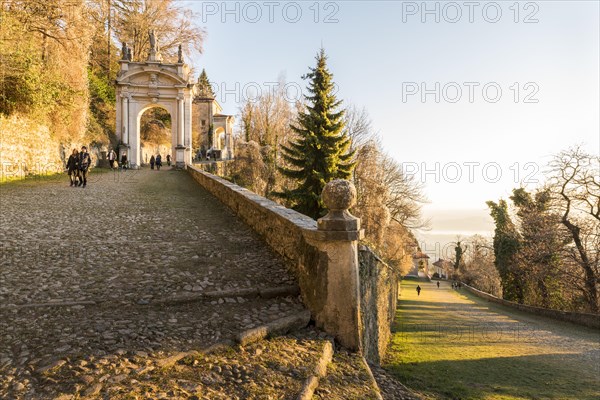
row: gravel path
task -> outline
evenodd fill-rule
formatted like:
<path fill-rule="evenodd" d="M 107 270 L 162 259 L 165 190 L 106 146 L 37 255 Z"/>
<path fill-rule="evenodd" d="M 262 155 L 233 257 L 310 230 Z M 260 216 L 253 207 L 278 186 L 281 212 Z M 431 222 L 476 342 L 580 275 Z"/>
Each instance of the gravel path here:
<path fill-rule="evenodd" d="M 0 398 L 36 398 L 42 384 L 39 371 L 56 363 L 84 363 L 86 359 L 123 354 L 123 349 L 149 358 L 166 353 L 204 347 L 246 329 L 304 309 L 297 297 L 267 299 L 235 297 L 218 298 L 179 304 L 159 304 L 152 301 L 224 290 L 251 288 L 269 288 L 295 284 L 284 262 L 266 246 L 251 229 L 235 218 L 229 210 L 196 184 L 185 172 L 168 170 L 156 171 L 92 172 L 87 188 L 70 188 L 67 177 L 11 183 L 0 187 Z"/>
<path fill-rule="evenodd" d="M 417 281 L 403 281 L 392 347 L 383 367 L 412 389 L 419 390 L 440 398 L 483 398 L 530 399 L 537 398 L 586 399 L 597 398 L 600 394 L 600 335 L 598 331 L 572 324 L 518 311 L 483 300 L 467 293 L 465 289 L 455 290 L 445 281 L 438 290 L 435 283 L 418 282 L 422 290 L 419 297 L 415 289 Z M 384 394 L 386 384 L 380 381 Z M 400 398 L 390 394 L 386 399 Z"/>

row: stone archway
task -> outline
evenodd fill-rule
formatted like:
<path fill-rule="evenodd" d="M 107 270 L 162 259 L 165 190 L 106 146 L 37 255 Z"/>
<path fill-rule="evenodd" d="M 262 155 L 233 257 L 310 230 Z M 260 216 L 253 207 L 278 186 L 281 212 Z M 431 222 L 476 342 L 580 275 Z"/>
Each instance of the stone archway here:
<path fill-rule="evenodd" d="M 141 158 L 140 121 L 142 113 L 150 108 L 159 106 L 165 109 L 171 114 L 172 128 L 172 158 L 179 169 L 192 162 L 192 147 L 191 133 L 193 85 L 190 81 L 191 76 L 189 68 L 183 61 L 174 64 L 162 63 L 160 55 L 155 52 L 151 52 L 146 62 L 132 62 L 124 51 L 124 55 L 120 62 L 121 68 L 116 80 L 116 96 L 117 100 L 116 121 L 116 132 L 119 143 L 119 160 L 125 152 L 131 168 L 139 168 L 142 162 Z"/>

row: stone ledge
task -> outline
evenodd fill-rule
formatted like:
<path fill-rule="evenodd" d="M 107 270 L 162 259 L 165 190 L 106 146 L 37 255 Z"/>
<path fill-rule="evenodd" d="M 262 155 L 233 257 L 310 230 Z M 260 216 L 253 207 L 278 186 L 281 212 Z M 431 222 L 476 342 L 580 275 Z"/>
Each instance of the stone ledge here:
<path fill-rule="evenodd" d="M 315 241 L 356 241 L 361 240 L 364 236 L 364 230 L 354 231 L 331 231 L 317 230 L 305 229 L 303 232 L 304 238 Z"/>
<path fill-rule="evenodd" d="M 321 356 L 316 364 L 312 375 L 307 378 L 300 392 L 295 399 L 300 400 L 308 400 L 312 399 L 315 391 L 318 387 L 319 383 L 319 379 L 326 375 L 327 365 L 332 362 L 334 351 L 331 341 L 327 341 L 324 345 Z"/>
<path fill-rule="evenodd" d="M 245 331 L 236 336 L 236 342 L 243 346 L 247 344 L 265 339 L 267 337 L 283 334 L 306 327 L 310 321 L 311 314 L 307 309 L 297 314 L 281 318 L 270 322 L 264 325 L 251 329 Z"/>
<path fill-rule="evenodd" d="M 477 296 L 486 300 L 525 312 L 573 323 L 579 325 L 600 330 L 600 315 L 587 313 L 583 313 L 564 311 L 549 309 L 521 304 L 502 299 L 485 292 L 481 291 L 463 283 L 462 284 L 468 291 Z"/>

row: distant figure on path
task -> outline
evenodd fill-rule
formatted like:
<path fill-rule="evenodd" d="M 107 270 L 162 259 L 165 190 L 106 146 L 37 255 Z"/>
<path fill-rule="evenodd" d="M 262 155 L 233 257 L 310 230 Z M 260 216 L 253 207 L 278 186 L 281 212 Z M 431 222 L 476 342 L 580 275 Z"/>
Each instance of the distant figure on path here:
<path fill-rule="evenodd" d="M 166 157 L 167 163 L 168 164 L 166 165 L 171 166 L 171 155 L 169 154 L 168 153 Z"/>
<path fill-rule="evenodd" d="M 438 290 L 440 286 L 440 282 L 438 281 L 437 281 L 437 286 Z"/>
<path fill-rule="evenodd" d="M 67 169 L 70 180 L 70 187 L 77 186 L 78 172 L 78 163 L 79 153 L 77 149 L 73 149 L 72 153 L 69 157 L 67 163 Z"/>
<path fill-rule="evenodd" d="M 416 290 L 418 294 L 418 296 L 420 296 L 421 288 L 419 285 L 416 287 Z"/>
<path fill-rule="evenodd" d="M 82 146 L 78 161 L 79 163 L 79 169 L 80 173 L 79 180 L 80 178 L 79 186 L 83 186 L 85 189 L 87 182 L 87 176 L 89 168 L 91 165 L 91 157 L 87 150 L 86 146 Z"/>
<path fill-rule="evenodd" d="M 159 153 L 156 157 L 156 166 L 157 170 L 160 170 L 160 168 L 162 165 L 162 158 L 160 154 Z"/>
<path fill-rule="evenodd" d="M 123 153 L 121 157 L 121 168 L 123 169 L 127 169 L 127 157 L 126 153 Z"/>
<path fill-rule="evenodd" d="M 115 168 L 115 163 L 117 156 L 114 150 L 112 149 L 111 148 L 108 154 L 108 158 L 111 170 Z"/>
<path fill-rule="evenodd" d="M 150 165 L 152 170 L 154 170 L 155 160 L 155 158 L 153 154 L 150 159 Z"/>

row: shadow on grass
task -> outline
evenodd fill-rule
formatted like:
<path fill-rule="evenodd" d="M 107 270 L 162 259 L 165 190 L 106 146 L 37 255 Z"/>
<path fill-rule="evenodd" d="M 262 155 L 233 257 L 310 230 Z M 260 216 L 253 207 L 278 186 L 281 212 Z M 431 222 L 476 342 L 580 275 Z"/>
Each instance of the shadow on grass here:
<path fill-rule="evenodd" d="M 582 369 L 580 361 L 583 354 L 545 354 L 524 356 L 487 358 L 464 360 L 445 360 L 389 364 L 384 367 L 406 385 L 427 395 L 436 398 L 465 400 L 470 399 L 570 399 L 583 400 L 600 398 L 600 382 L 596 371 Z M 598 357 L 598 350 L 590 351 L 587 356 Z"/>

